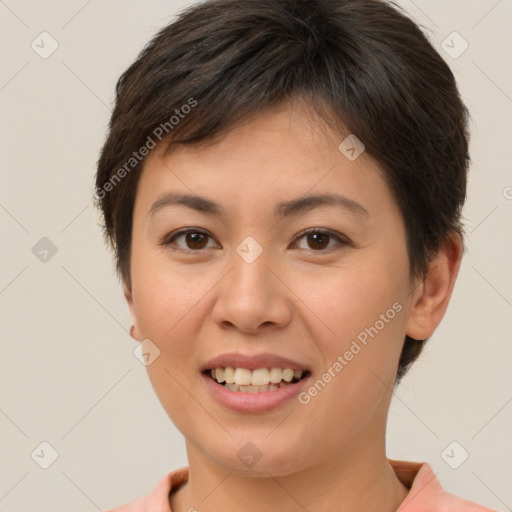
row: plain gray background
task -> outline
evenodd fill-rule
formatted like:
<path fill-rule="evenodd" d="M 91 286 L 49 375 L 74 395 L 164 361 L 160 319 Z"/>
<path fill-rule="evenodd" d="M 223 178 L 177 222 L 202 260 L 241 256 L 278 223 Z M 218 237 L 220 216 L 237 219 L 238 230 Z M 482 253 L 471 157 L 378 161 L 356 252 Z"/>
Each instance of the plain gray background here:
<path fill-rule="evenodd" d="M 0 0 L 0 33 L 3 58 L 0 80 L 2 186 L 0 196 L 1 248 L 0 303 L 1 307 L 0 478 L 0 511 L 102 511 L 146 494 L 166 472 L 187 464 L 183 438 L 164 413 L 150 385 L 144 367 L 131 353 L 137 344 L 129 337 L 130 317 L 91 202 L 96 160 L 106 132 L 117 78 L 159 28 L 170 21 L 186 2 L 101 0 L 35 1 Z M 452 68 L 472 117 L 471 168 L 465 217 L 467 249 L 448 313 L 417 364 L 396 391 L 389 414 L 388 457 L 429 462 L 446 490 L 502 511 L 512 510 L 511 418 L 512 412 L 510 320 L 511 316 L 511 236 L 512 178 L 510 173 L 511 109 L 511 27 L 512 4 L 510 0 L 449 1 L 405 0 L 399 3 L 428 30 L 429 37 Z M 39 465 L 51 462 L 52 448 L 59 457 L 45 470 Z M 465 451 L 470 455 L 456 470 L 449 466 L 462 459 Z M 52 44 L 59 47 L 46 58 Z"/>

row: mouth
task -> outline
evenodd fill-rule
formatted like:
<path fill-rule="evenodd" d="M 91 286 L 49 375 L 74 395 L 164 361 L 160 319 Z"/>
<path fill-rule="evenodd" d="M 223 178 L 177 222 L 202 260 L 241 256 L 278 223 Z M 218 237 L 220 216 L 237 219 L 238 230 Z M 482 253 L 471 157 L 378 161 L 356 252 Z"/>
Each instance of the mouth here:
<path fill-rule="evenodd" d="M 264 393 L 274 391 L 294 384 L 309 377 L 312 373 L 308 370 L 296 370 L 288 368 L 259 368 L 252 370 L 247 368 L 237 367 L 216 367 L 204 370 L 202 373 L 219 385 L 233 392 L 240 393 Z"/>

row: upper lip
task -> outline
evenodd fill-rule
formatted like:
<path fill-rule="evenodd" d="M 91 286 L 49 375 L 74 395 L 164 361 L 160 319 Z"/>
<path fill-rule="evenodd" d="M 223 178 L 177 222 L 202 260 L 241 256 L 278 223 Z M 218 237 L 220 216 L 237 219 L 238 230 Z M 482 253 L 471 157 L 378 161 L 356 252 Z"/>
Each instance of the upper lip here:
<path fill-rule="evenodd" d="M 227 353 L 214 357 L 202 365 L 201 372 L 218 367 L 234 367 L 245 368 L 253 370 L 260 368 L 270 368 L 274 367 L 284 369 L 289 368 L 295 370 L 309 370 L 308 366 L 299 362 L 275 354 L 265 353 L 250 355 L 246 355 L 239 353 Z"/>

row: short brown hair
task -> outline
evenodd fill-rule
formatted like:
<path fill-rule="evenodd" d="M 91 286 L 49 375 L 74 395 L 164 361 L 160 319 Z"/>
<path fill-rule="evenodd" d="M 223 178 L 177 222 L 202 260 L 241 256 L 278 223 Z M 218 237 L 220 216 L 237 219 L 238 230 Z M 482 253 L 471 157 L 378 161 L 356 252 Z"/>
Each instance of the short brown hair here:
<path fill-rule="evenodd" d="M 411 276 L 424 276 L 430 260 L 450 232 L 457 232 L 462 238 L 461 210 L 465 200 L 468 164 L 468 112 L 459 95 L 453 74 L 417 25 L 392 4 L 376 0 L 211 0 L 189 7 L 153 38 L 117 82 L 115 106 L 97 168 L 95 200 L 103 215 L 105 237 L 115 252 L 118 275 L 130 287 L 130 257 L 133 208 L 138 181 L 147 151 L 156 137 L 166 144 L 194 144 L 220 134 L 242 118 L 287 99 L 303 96 L 319 115 L 334 126 L 346 128 L 363 142 L 367 152 L 384 168 L 386 180 L 404 216 Z M 413 340 L 406 336 L 398 368 L 397 382 L 420 353 L 425 340 Z"/>

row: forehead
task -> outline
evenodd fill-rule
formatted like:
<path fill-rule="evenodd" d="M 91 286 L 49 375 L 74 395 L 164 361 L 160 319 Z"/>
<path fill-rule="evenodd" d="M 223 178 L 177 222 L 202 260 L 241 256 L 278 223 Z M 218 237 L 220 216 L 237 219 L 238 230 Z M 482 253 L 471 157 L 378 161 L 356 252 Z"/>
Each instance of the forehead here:
<path fill-rule="evenodd" d="M 192 145 L 174 145 L 169 150 L 161 143 L 146 159 L 137 194 L 137 201 L 148 214 L 154 201 L 167 192 L 174 191 L 212 198 L 228 207 L 269 211 L 269 207 L 290 198 L 314 193 L 318 194 L 337 193 L 360 203 L 367 203 L 369 212 L 392 200 L 380 168 L 374 160 L 363 152 L 357 159 L 351 160 L 338 148 L 349 133 L 332 130 L 316 115 L 300 104 L 283 103 L 275 107 L 244 119 L 224 133 L 204 142 Z"/>

